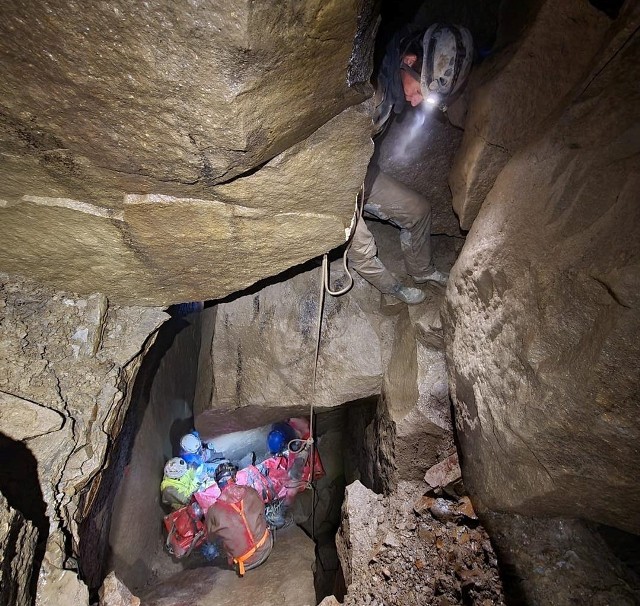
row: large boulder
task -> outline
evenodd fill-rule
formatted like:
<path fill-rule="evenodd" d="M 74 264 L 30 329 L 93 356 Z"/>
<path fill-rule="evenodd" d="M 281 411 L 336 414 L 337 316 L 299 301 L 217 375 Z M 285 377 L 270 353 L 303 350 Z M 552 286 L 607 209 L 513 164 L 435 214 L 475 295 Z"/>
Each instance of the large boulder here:
<path fill-rule="evenodd" d="M 253 168 L 295 144 L 359 99 L 360 94 L 349 88 L 346 76 L 352 59 L 360 2 L 309 0 L 295 5 L 230 1 L 183 4 L 154 0 L 145 5 L 119 0 L 105 4 L 77 5 L 58 0 L 44 2 L 11 0 L 3 6 L 0 42 L 3 57 L 2 106 L 3 174 L 0 198 L 15 202 L 24 195 L 80 199 L 89 202 L 119 201 L 124 192 L 168 193 L 161 184 L 213 184 L 230 179 Z"/>
<path fill-rule="evenodd" d="M 508 46 L 481 65 L 470 83 L 469 106 L 462 143 L 456 155 L 449 180 L 453 198 L 453 207 L 458 216 L 462 229 L 469 230 L 496 178 L 513 154 L 537 132 L 544 120 L 562 107 L 566 96 L 584 77 L 585 71 L 597 50 L 610 23 L 609 19 L 584 0 L 546 0 L 518 42 Z"/>
<path fill-rule="evenodd" d="M 350 108 L 254 173 L 219 186 L 164 190 L 163 186 L 154 187 L 149 194 L 135 193 L 139 188 L 123 186 L 117 204 L 102 199 L 89 203 L 86 196 L 72 199 L 52 194 L 37 196 L 29 188 L 17 203 L 0 203 L 0 269 L 26 275 L 79 293 L 104 292 L 114 301 L 152 305 L 219 298 L 344 243 L 353 214 L 355 196 L 361 184 L 372 149 L 368 131 L 370 119 L 361 108 Z M 78 196 L 77 190 L 67 195 Z"/>
<path fill-rule="evenodd" d="M 640 8 L 634 3 L 627 5 L 612 30 L 610 38 L 571 104 L 544 127 L 536 141 L 514 156 L 501 173 L 476 220 L 453 272 L 447 292 L 445 328 L 451 387 L 462 450 L 465 482 L 484 507 L 530 515 L 553 515 L 587 518 L 636 533 L 640 532 L 640 489 L 637 482 L 640 430 L 637 419 L 640 354 L 637 337 L 640 326 L 640 163 L 638 129 L 640 118 L 640 94 L 636 84 L 640 76 Z"/>

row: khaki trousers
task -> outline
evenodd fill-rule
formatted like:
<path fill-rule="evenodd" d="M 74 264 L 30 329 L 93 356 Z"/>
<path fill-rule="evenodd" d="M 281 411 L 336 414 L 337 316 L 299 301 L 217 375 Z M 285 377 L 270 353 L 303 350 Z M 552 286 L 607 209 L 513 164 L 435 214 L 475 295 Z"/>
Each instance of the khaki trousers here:
<path fill-rule="evenodd" d="M 400 229 L 400 242 L 408 274 L 419 277 L 432 271 L 431 258 L 431 206 L 423 196 L 381 171 L 372 183 L 371 191 L 365 201 L 364 214 L 389 222 Z M 348 255 L 352 266 L 361 276 L 383 293 L 391 293 L 398 281 L 377 257 L 377 248 L 374 238 L 362 218 L 356 228 Z"/>

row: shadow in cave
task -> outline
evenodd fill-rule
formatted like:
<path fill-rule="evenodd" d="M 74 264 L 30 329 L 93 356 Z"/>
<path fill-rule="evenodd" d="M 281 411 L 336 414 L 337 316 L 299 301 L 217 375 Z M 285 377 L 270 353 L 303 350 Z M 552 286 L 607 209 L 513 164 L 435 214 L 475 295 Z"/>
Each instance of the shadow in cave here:
<path fill-rule="evenodd" d="M 38 536 L 33 560 L 29 591 L 33 602 L 35 599 L 38 577 L 44 556 L 49 532 L 49 520 L 46 514 L 46 506 L 38 478 L 37 461 L 33 454 L 24 442 L 14 440 L 0 432 L 0 492 L 7 500 L 9 506 L 18 511 L 28 520 L 32 523 L 37 530 Z M 2 579 L 12 579 L 13 572 L 10 568 L 13 558 L 11 553 L 5 553 L 2 564 Z M 13 585 L 7 581 L 0 590 L 0 602 L 4 604 L 15 603 L 10 593 Z M 9 538 L 9 549 L 13 547 Z"/>
<path fill-rule="evenodd" d="M 114 502 L 120 482 L 127 473 L 134 441 L 150 399 L 151 386 L 161 361 L 179 333 L 189 325 L 188 321 L 178 316 L 170 319 L 159 328 L 156 339 L 145 354 L 146 344 L 142 351 L 143 358 L 130 395 L 127 399 L 128 405 L 120 430 L 111 444 L 105 469 L 95 478 L 87 488 L 81 499 L 82 521 L 78 525 L 79 541 L 79 566 L 81 579 L 88 585 L 93 598 L 105 578 L 109 556 L 109 535 Z M 126 385 L 120 388 L 126 390 Z"/>

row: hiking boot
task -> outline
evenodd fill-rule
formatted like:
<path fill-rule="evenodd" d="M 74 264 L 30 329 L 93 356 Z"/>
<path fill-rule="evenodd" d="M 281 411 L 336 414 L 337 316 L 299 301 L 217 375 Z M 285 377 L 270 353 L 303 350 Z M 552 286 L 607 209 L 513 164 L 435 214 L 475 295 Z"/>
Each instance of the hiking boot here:
<path fill-rule="evenodd" d="M 420 289 L 411 287 L 407 287 L 397 283 L 390 294 L 400 300 L 409 305 L 413 305 L 418 304 L 424 301 L 427 295 Z"/>
<path fill-rule="evenodd" d="M 428 282 L 433 282 L 445 287 L 449 277 L 449 273 L 440 271 L 434 267 L 428 273 L 421 276 L 413 276 L 413 280 L 418 284 L 422 284 Z"/>

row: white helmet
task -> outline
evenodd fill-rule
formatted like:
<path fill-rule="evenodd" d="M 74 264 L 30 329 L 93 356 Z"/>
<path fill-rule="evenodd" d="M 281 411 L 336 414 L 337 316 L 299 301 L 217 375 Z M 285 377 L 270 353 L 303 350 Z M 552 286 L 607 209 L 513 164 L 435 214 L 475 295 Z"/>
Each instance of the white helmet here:
<path fill-rule="evenodd" d="M 194 454 L 199 452 L 202 446 L 200 439 L 192 433 L 188 433 L 183 436 L 180 441 L 180 447 L 184 453 Z"/>
<path fill-rule="evenodd" d="M 434 24 L 427 29 L 422 37 L 423 58 L 420 82 L 423 97 L 427 102 L 437 105 L 444 105 L 444 101 L 454 95 L 462 87 L 469 73 L 473 59 L 473 41 L 469 30 L 462 26 L 438 24 Z"/>
<path fill-rule="evenodd" d="M 187 472 L 188 468 L 187 464 L 182 458 L 178 457 L 174 457 L 169 460 L 165 465 L 164 470 L 164 475 L 169 478 L 174 479 L 179 479 Z"/>

